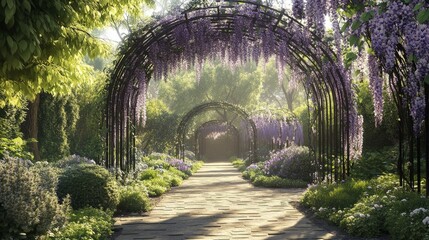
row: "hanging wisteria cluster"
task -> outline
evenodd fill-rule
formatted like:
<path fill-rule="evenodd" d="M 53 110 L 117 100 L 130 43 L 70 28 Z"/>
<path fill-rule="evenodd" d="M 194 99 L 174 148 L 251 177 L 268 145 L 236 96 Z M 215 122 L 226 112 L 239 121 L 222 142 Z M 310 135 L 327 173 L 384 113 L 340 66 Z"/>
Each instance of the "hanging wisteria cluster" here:
<path fill-rule="evenodd" d="M 267 146 L 273 148 L 280 148 L 287 147 L 293 145 L 303 145 L 304 143 L 303 129 L 301 123 L 296 119 L 286 119 L 278 120 L 278 119 L 263 115 L 258 115 L 250 117 L 254 123 L 256 127 L 258 147 L 262 147 Z M 243 139 L 246 139 L 250 135 L 246 132 L 249 132 L 245 129 L 246 125 L 243 121 L 242 126 L 242 130 L 240 131 Z"/>
<path fill-rule="evenodd" d="M 403 105 L 409 107 L 409 113 L 413 120 L 413 128 L 416 135 L 420 134 L 421 129 L 425 116 L 424 80 L 429 77 L 429 21 L 424 19 L 425 14 L 424 10 L 429 8 L 429 2 L 421 0 L 402 1 L 400 0 L 392 0 L 377 4 L 373 1 L 368 1 L 364 8 L 360 8 L 354 18 L 354 22 L 350 25 L 349 32 L 354 39 L 362 38 L 366 38 L 369 45 L 373 51 L 368 58 L 369 73 L 374 102 L 375 115 L 377 124 L 381 121 L 383 108 L 383 72 L 390 76 L 389 79 L 395 81 L 391 83 L 395 86 L 399 94 L 404 94 Z M 352 4 L 352 1 L 343 0 L 340 6 L 343 7 Z M 359 45 L 358 40 L 354 44 Z M 400 92 L 403 87 L 403 93 Z"/>

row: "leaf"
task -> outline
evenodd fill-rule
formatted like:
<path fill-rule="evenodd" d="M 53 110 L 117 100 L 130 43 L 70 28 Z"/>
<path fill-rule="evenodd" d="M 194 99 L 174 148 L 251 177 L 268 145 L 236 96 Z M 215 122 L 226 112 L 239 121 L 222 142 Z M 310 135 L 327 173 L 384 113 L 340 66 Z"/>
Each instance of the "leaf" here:
<path fill-rule="evenodd" d="M 357 21 L 354 21 L 351 27 L 352 30 L 354 31 L 358 29 L 362 24 L 363 23 L 359 20 L 355 20 Z"/>
<path fill-rule="evenodd" d="M 349 39 L 349 42 L 351 46 L 355 46 L 357 45 L 359 41 L 359 37 L 356 35 L 351 35 Z"/>
<path fill-rule="evenodd" d="M 373 18 L 373 12 L 371 11 L 367 12 L 366 12 L 362 14 L 360 18 L 363 22 L 367 22 L 371 19 Z"/>
<path fill-rule="evenodd" d="M 351 24 L 350 22 L 345 22 L 341 28 L 340 32 L 341 31 L 343 34 Z"/>
<path fill-rule="evenodd" d="M 429 20 L 429 9 L 424 9 L 420 10 L 420 11 L 417 16 L 417 19 L 420 24 L 422 24 Z"/>
<path fill-rule="evenodd" d="M 25 10 L 28 10 L 26 11 L 31 12 L 31 5 L 29 1 L 27 0 L 23 0 L 22 4 Z"/>
<path fill-rule="evenodd" d="M 357 59 L 357 54 L 356 54 L 353 52 L 348 52 L 346 55 L 346 61 L 353 61 Z"/>
<path fill-rule="evenodd" d="M 429 75 L 427 75 L 424 80 L 425 84 L 428 85 L 429 85 Z"/>
<path fill-rule="evenodd" d="M 15 16 L 15 12 L 16 8 L 14 7 L 12 8 L 6 8 L 5 11 L 5 24 L 9 25 L 7 24 L 11 23 L 11 19 L 12 21 L 14 14 Z"/>
<path fill-rule="evenodd" d="M 27 51 L 24 51 L 21 53 L 21 57 L 24 62 L 27 62 L 30 58 L 31 54 L 30 50 L 26 50 Z"/>
<path fill-rule="evenodd" d="M 21 51 L 25 51 L 27 49 L 28 45 L 28 44 L 25 40 L 21 40 L 19 43 L 19 48 Z"/>
<path fill-rule="evenodd" d="M 414 8 L 413 11 L 417 11 L 420 10 L 420 9 L 423 5 L 423 3 L 422 2 L 418 3 Z"/>

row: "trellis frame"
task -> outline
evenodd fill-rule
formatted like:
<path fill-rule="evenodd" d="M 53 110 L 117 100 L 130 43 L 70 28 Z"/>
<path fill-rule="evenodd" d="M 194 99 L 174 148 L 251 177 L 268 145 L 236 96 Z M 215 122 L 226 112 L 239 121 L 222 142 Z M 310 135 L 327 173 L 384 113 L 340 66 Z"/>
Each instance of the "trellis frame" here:
<path fill-rule="evenodd" d="M 294 61 L 294 66 L 306 74 L 307 81 L 306 92 L 313 99 L 314 109 L 312 116 L 315 120 L 315 124 L 317 143 L 315 147 L 317 162 L 319 166 L 319 180 L 325 180 L 331 182 L 345 179 L 350 172 L 350 141 L 352 120 L 350 114 L 354 112 L 352 95 L 348 90 L 350 84 L 340 68 L 333 67 L 327 70 L 323 70 L 327 62 L 335 66 L 338 61 L 333 50 L 315 33 L 308 30 L 305 26 L 282 10 L 278 10 L 262 4 L 251 1 L 231 0 L 217 5 L 200 8 L 196 7 L 185 11 L 175 18 L 156 24 L 150 24 L 132 33 L 121 47 L 119 56 L 111 73 L 105 112 L 105 123 L 107 128 L 106 141 L 105 163 L 106 167 L 115 167 L 126 171 L 134 167 L 135 161 L 135 127 L 137 120 L 136 107 L 139 94 L 146 91 L 143 87 L 147 86 L 153 74 L 153 65 L 148 56 L 150 45 L 161 40 L 173 45 L 176 43 L 171 39 L 171 31 L 181 24 L 191 24 L 199 19 L 208 18 L 216 29 L 223 34 L 232 34 L 234 12 L 225 12 L 224 9 L 232 8 L 240 4 L 247 4 L 262 14 L 259 18 L 252 19 L 254 29 L 272 29 L 278 41 L 288 41 L 288 48 Z M 305 45 L 294 38 L 292 28 L 296 28 L 306 34 L 309 44 Z M 206 14 L 190 17 L 190 13 L 204 9 Z M 145 74 L 144 85 L 138 75 L 142 70 Z M 247 41 L 255 41 L 249 35 Z"/>

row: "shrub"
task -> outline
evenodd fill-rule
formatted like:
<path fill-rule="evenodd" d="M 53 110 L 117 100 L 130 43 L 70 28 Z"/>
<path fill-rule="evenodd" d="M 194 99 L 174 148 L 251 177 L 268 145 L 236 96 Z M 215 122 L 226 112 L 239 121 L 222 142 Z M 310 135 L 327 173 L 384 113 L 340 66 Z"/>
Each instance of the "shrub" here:
<path fill-rule="evenodd" d="M 137 185 L 133 185 L 135 186 L 125 186 L 121 189 L 120 194 L 120 198 L 119 203 L 117 209 L 120 212 L 145 212 L 149 210 L 150 210 L 151 205 L 150 200 L 146 191 L 146 190 L 141 187 Z"/>
<path fill-rule="evenodd" d="M 197 172 L 204 164 L 204 162 L 202 161 L 194 161 L 196 162 L 192 162 L 191 171 L 193 173 Z"/>
<path fill-rule="evenodd" d="M 54 239 L 63 240 L 77 239 L 84 240 L 98 240 L 107 239 L 110 234 L 112 233 L 111 229 L 113 224 L 112 213 L 109 211 L 106 212 L 100 209 L 90 208 L 83 208 L 72 212 L 69 217 L 69 221 L 59 232 L 55 234 Z"/>
<path fill-rule="evenodd" d="M 276 152 L 272 153 L 269 160 L 267 160 L 264 164 L 263 170 L 266 175 L 271 176 L 275 175 L 284 178 L 307 181 L 308 183 L 312 181 L 312 175 L 314 172 L 314 168 L 311 162 L 310 150 L 306 147 L 293 145 Z"/>
<path fill-rule="evenodd" d="M 163 194 L 169 190 L 170 188 L 170 184 L 165 181 L 164 179 L 160 178 L 154 178 L 156 179 L 144 180 L 143 179 L 143 183 L 147 190 L 150 197 L 157 197 Z"/>
<path fill-rule="evenodd" d="M 235 158 L 230 160 L 232 160 L 232 165 L 237 168 L 238 168 L 239 171 L 243 172 L 246 168 L 245 161 L 243 159 Z"/>
<path fill-rule="evenodd" d="M 343 217 L 340 221 L 340 226 L 346 230 L 349 233 L 355 236 L 368 237 L 372 237 L 379 236 L 385 233 L 384 227 L 384 223 L 386 210 L 386 206 L 382 203 L 383 201 L 376 195 L 372 195 L 372 196 L 364 198 L 359 201 L 349 210 L 345 213 Z"/>
<path fill-rule="evenodd" d="M 403 240 L 414 239 L 429 239 L 429 202 L 426 198 L 422 198 L 418 194 L 409 192 L 398 192 L 396 195 L 396 201 L 392 202 L 390 209 L 387 213 L 386 220 L 386 227 L 393 239 Z"/>
<path fill-rule="evenodd" d="M 94 160 L 88 158 L 73 154 L 63 158 L 55 163 L 54 162 L 55 166 L 56 166 L 60 168 L 64 168 L 80 164 L 96 164 Z"/>
<path fill-rule="evenodd" d="M 307 186 L 307 183 L 301 180 L 286 179 L 278 177 L 279 176 L 269 176 L 260 175 L 256 176 L 253 182 L 255 186 L 259 186 L 275 188 L 303 188 Z"/>
<path fill-rule="evenodd" d="M 183 181 L 183 178 L 179 175 L 174 172 L 174 168 L 170 168 L 172 169 L 163 172 L 161 176 L 167 182 L 168 182 L 171 187 L 175 187 L 181 185 Z"/>
<path fill-rule="evenodd" d="M 397 154 L 396 150 L 385 150 L 378 152 L 373 152 L 365 153 L 362 158 L 355 162 L 351 170 L 351 177 L 365 180 L 370 179 L 389 173 L 395 173 L 396 168 L 396 164 Z"/>
<path fill-rule="evenodd" d="M 115 210 L 119 200 L 119 193 L 117 184 L 114 178 L 110 175 L 108 171 L 102 167 L 97 165 L 79 164 L 68 168 L 60 175 L 57 193 L 60 198 L 64 198 L 68 193 L 71 197 L 71 204 L 74 209 L 77 209 L 90 206 L 91 207 Z"/>
<path fill-rule="evenodd" d="M 361 198 L 366 190 L 368 190 L 368 182 L 364 181 L 359 181 L 351 180 L 345 183 L 326 185 L 322 184 L 314 187 L 310 187 L 305 193 L 302 200 L 302 203 L 307 206 L 317 208 L 315 209 L 324 208 L 328 208 L 330 209 L 335 208 L 339 209 L 350 208 Z"/>
<path fill-rule="evenodd" d="M 166 160 L 169 165 L 176 168 L 177 169 L 187 174 L 188 175 L 192 175 L 191 169 L 192 165 L 180 159 L 172 158 Z"/>
<path fill-rule="evenodd" d="M 53 228 L 63 225 L 65 221 L 65 216 L 68 206 L 67 201 L 60 205 L 54 190 L 51 185 L 43 182 L 49 179 L 42 180 L 40 176 L 35 171 L 31 171 L 28 167 L 24 165 L 25 161 L 13 158 L 6 158 L 0 162 L 0 235 L 6 239 L 10 238 L 15 239 L 22 233 L 26 233 L 27 237 L 34 238 L 38 236 L 43 235 Z M 54 178 L 51 182 L 55 182 Z"/>
<path fill-rule="evenodd" d="M 154 179 L 159 177 L 160 173 L 158 170 L 152 169 L 147 169 L 141 173 L 139 177 L 140 180 L 149 180 Z"/>

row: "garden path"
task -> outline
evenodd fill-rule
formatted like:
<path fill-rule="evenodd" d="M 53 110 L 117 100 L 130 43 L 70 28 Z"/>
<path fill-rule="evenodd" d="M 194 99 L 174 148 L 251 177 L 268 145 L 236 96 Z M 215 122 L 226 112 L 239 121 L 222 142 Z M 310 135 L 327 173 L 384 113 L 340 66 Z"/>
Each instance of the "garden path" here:
<path fill-rule="evenodd" d="M 290 201 L 298 201 L 304 189 L 278 189 L 258 188 L 253 186 L 241 178 L 241 174 L 229 163 L 225 162 L 217 163 L 207 163 L 195 174 L 179 187 L 173 189 L 162 198 L 151 212 L 144 216 L 136 216 L 120 217 L 116 219 L 117 227 L 122 228 L 121 235 L 116 238 L 118 240 L 147 239 L 271 239 L 336 239 L 335 235 L 320 227 L 315 225 L 301 213 L 291 206 Z"/>

